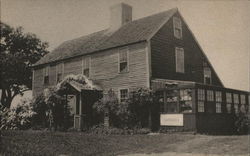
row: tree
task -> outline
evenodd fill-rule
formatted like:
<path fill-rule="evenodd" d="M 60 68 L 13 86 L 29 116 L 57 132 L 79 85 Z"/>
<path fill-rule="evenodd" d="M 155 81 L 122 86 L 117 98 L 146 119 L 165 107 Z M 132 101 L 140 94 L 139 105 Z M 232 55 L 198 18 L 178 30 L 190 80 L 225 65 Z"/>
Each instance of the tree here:
<path fill-rule="evenodd" d="M 1 49 L 0 53 L 1 81 L 0 79 L 1 99 L 1 105 L 4 107 L 10 108 L 11 103 L 16 95 L 23 95 L 23 92 L 31 89 L 32 85 L 32 71 L 31 66 L 43 56 L 48 53 L 47 49 L 49 43 L 43 42 L 38 38 L 37 38 L 35 34 L 27 33 L 23 33 L 23 27 L 13 28 L 6 24 L 0 22 L 1 34 L 1 40 L 0 45 Z"/>

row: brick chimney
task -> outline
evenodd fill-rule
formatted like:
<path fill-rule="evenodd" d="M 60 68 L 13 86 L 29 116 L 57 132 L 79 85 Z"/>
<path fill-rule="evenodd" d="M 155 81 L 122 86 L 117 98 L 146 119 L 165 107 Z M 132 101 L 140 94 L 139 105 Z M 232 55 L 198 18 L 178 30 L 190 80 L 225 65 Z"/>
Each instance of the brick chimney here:
<path fill-rule="evenodd" d="M 131 21 L 132 21 L 132 7 L 129 5 L 124 3 L 120 3 L 110 7 L 110 14 L 111 12 L 110 19 L 110 30 L 113 31 L 117 30 L 118 29 L 123 25 Z"/>

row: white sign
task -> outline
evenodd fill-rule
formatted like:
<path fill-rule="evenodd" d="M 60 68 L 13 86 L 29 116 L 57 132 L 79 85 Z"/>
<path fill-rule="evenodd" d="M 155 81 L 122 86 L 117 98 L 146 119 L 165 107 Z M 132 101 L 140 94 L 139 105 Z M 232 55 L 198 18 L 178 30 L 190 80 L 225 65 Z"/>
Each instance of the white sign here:
<path fill-rule="evenodd" d="M 160 117 L 160 125 L 163 126 L 183 126 L 183 114 L 161 114 Z"/>

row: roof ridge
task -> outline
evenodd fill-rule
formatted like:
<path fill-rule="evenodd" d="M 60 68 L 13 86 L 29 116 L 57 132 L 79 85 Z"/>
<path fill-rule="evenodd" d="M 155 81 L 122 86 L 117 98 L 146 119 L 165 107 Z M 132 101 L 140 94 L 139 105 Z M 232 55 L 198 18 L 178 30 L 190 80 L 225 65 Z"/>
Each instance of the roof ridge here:
<path fill-rule="evenodd" d="M 125 25 L 131 23 L 136 22 L 143 19 L 152 17 L 158 15 L 162 14 L 176 10 L 177 12 L 178 8 L 176 7 L 168 10 L 167 10 L 152 14 L 152 15 L 147 16 L 139 18 L 135 20 L 133 20 L 125 24 Z"/>
<path fill-rule="evenodd" d="M 178 9 L 177 8 L 173 8 L 168 10 L 134 20 L 123 25 L 116 30 L 112 31 L 108 28 L 98 31 L 94 32 L 69 40 L 63 42 L 40 60 L 33 65 L 35 66 L 45 64 L 75 57 L 89 54 L 93 52 L 116 47 L 141 41 L 145 41 L 152 37 L 153 34 L 165 23 L 169 20 Z"/>

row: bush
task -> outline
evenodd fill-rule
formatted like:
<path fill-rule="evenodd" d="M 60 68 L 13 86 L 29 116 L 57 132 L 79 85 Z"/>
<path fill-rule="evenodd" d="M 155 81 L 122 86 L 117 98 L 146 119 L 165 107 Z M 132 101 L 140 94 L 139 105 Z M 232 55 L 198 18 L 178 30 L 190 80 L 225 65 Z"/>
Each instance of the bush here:
<path fill-rule="evenodd" d="M 150 129 L 146 128 L 133 128 L 135 129 L 124 128 L 108 127 L 104 127 L 104 125 L 100 124 L 102 125 L 97 125 L 92 127 L 88 132 L 92 134 L 107 135 L 127 135 L 142 134 L 146 134 L 150 133 Z"/>
<path fill-rule="evenodd" d="M 33 110 L 30 99 L 24 99 L 15 107 L 10 109 L 8 108 L 0 109 L 1 119 L 1 125 L 0 130 L 7 130 L 11 129 L 13 130 L 20 129 L 22 130 L 27 129 L 31 127 L 31 120 L 35 113 Z"/>
<path fill-rule="evenodd" d="M 108 94 L 104 95 L 103 98 L 98 101 L 93 105 L 93 109 L 100 115 L 103 117 L 102 119 L 104 119 L 104 115 L 109 119 L 109 125 L 113 126 L 114 127 L 122 128 L 127 127 L 127 126 L 129 122 L 129 117 L 130 113 L 128 109 L 128 103 L 125 102 L 119 103 L 118 99 L 116 95 L 112 89 L 111 88 L 108 92 Z"/>
<path fill-rule="evenodd" d="M 250 118 L 249 120 L 246 114 L 247 113 L 240 112 L 236 117 L 235 125 L 236 129 L 236 133 L 241 134 L 247 134 L 250 127 Z"/>
<path fill-rule="evenodd" d="M 43 94 L 39 96 L 34 100 L 33 107 L 36 114 L 33 119 L 33 124 L 34 128 L 51 128 L 55 130 L 67 130 L 70 126 L 71 128 L 70 121 L 71 117 L 70 113 L 70 109 L 66 101 L 66 99 L 55 91 L 54 88 L 49 88 L 51 89 L 47 89 L 47 94 L 46 92 L 45 97 Z"/>
<path fill-rule="evenodd" d="M 93 105 L 94 110 L 95 110 L 104 117 L 104 115 L 109 118 L 109 122 L 111 126 L 119 128 L 124 128 L 128 127 L 128 128 L 132 129 L 135 127 L 140 127 L 144 128 L 147 127 L 151 127 L 152 119 L 151 115 L 152 117 L 153 103 L 154 95 L 152 91 L 146 88 L 138 88 L 138 89 L 130 93 L 130 98 L 123 102 L 119 102 L 117 97 L 112 89 L 110 89 L 107 95 L 103 95 L 105 96 Z"/>

